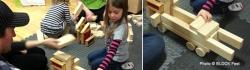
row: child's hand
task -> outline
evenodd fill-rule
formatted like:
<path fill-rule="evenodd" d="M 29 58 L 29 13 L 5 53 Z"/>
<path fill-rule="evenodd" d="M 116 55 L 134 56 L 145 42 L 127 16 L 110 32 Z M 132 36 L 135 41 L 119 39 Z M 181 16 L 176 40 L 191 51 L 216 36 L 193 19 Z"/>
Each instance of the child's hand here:
<path fill-rule="evenodd" d="M 212 17 L 212 16 L 210 12 L 203 9 L 202 9 L 198 12 L 198 16 L 202 16 L 205 20 L 207 22 L 211 21 Z"/>
<path fill-rule="evenodd" d="M 92 16 L 94 16 L 94 14 L 90 11 L 86 11 L 86 20 L 88 21 L 92 21 Z"/>
<path fill-rule="evenodd" d="M 104 70 L 100 68 L 99 68 L 96 70 Z"/>

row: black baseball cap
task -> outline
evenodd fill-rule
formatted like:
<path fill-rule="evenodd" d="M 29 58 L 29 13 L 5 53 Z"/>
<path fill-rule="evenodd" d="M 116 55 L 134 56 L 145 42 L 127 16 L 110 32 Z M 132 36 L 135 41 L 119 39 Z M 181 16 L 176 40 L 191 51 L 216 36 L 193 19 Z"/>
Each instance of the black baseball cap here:
<path fill-rule="evenodd" d="M 27 25 L 29 21 L 29 17 L 27 13 L 18 12 L 14 12 L 2 1 L 0 1 L 0 10 L 1 8 L 0 13 L 0 25 L 1 29 L 3 27 L 17 27 Z"/>

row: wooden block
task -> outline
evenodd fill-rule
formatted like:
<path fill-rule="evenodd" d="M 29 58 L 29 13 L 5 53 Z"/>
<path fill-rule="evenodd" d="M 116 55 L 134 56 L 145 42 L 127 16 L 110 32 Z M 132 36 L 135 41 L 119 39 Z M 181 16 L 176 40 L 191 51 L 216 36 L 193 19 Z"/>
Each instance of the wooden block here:
<path fill-rule="evenodd" d="M 129 28 L 128 31 L 128 35 L 129 33 L 128 37 L 130 37 L 130 40 L 133 40 L 133 34 L 134 36 L 132 28 Z"/>
<path fill-rule="evenodd" d="M 77 65 L 78 66 L 74 66 L 74 70 L 87 70 L 83 68 Z"/>
<path fill-rule="evenodd" d="M 86 22 L 84 17 L 81 17 L 81 18 L 77 24 L 76 23 L 75 30 L 78 32 L 80 32 L 84 26 L 85 22 Z"/>
<path fill-rule="evenodd" d="M 91 17 L 92 21 L 96 21 L 97 17 L 98 16 L 93 16 Z"/>
<path fill-rule="evenodd" d="M 194 30 L 195 31 L 196 31 L 201 28 L 204 24 L 206 24 L 205 20 L 200 16 L 196 18 L 190 25 L 190 29 Z"/>
<path fill-rule="evenodd" d="M 153 27 L 157 27 L 157 25 L 161 22 L 161 18 L 160 13 L 156 13 L 154 14 L 150 17 L 151 23 Z"/>
<path fill-rule="evenodd" d="M 128 12 L 135 13 L 137 13 L 142 10 L 142 0 L 128 0 Z"/>
<path fill-rule="evenodd" d="M 39 30 L 36 32 L 38 41 L 43 41 L 44 39 L 44 35 L 43 37 L 44 34 Z"/>
<path fill-rule="evenodd" d="M 50 57 L 50 61 L 52 68 L 53 69 L 57 70 L 61 70 L 65 69 L 65 62 L 63 62 L 52 57 L 51 59 Z"/>
<path fill-rule="evenodd" d="M 74 56 L 72 56 L 68 54 L 58 50 L 59 51 L 56 51 L 53 55 L 54 58 L 61 61 L 66 61 L 72 58 Z"/>
<path fill-rule="evenodd" d="M 68 45 L 75 41 L 77 39 L 71 34 L 67 34 L 63 36 L 56 40 L 60 41 L 59 42 L 58 45 L 61 46 L 57 48 L 63 48 L 63 47 Z"/>
<path fill-rule="evenodd" d="M 152 0 L 147 0 L 146 3 L 147 3 L 147 7 L 151 10 L 155 11 L 156 12 L 162 13 L 163 11 L 163 3 Z"/>
<path fill-rule="evenodd" d="M 100 30 L 92 30 L 91 33 L 97 38 L 103 38 L 104 36 L 104 32 Z"/>
<path fill-rule="evenodd" d="M 208 43 L 205 45 L 214 52 L 226 59 L 230 61 L 233 59 L 234 54 L 234 50 L 228 47 L 214 39 L 210 39 L 212 38 L 208 39 L 207 40 Z"/>
<path fill-rule="evenodd" d="M 235 35 L 221 28 L 218 30 L 218 36 L 219 40 L 220 40 L 238 49 L 240 49 L 241 48 L 243 43 L 243 39 L 238 36 Z"/>
<path fill-rule="evenodd" d="M 164 6 L 164 13 L 166 13 L 172 15 L 173 11 L 172 6 L 173 8 L 174 3 L 173 0 L 163 0 Z"/>
<path fill-rule="evenodd" d="M 212 21 L 208 23 L 203 26 L 199 29 L 198 28 L 197 33 L 203 37 L 203 38 L 208 39 L 210 37 L 211 37 L 212 34 L 216 32 L 219 28 L 219 24 L 213 21 Z"/>
<path fill-rule="evenodd" d="M 91 36 L 85 40 L 85 43 L 84 43 L 86 47 L 89 47 L 94 41 L 94 36 L 93 35 Z"/>
<path fill-rule="evenodd" d="M 142 22 L 142 21 L 138 22 L 136 24 L 137 27 L 141 27 L 143 23 Z"/>
<path fill-rule="evenodd" d="M 74 66 L 76 66 L 80 64 L 80 59 L 79 58 L 75 58 L 74 61 Z"/>
<path fill-rule="evenodd" d="M 132 15 L 128 15 L 127 18 L 129 22 L 132 18 Z"/>
<path fill-rule="evenodd" d="M 82 2 L 78 2 L 78 4 L 76 8 L 73 12 L 73 16 L 74 14 L 73 19 L 76 19 L 80 14 L 82 10 L 83 12 L 83 7 Z"/>
<path fill-rule="evenodd" d="M 193 20 L 194 22 L 194 20 L 196 17 L 196 15 L 192 14 L 185 10 L 179 7 L 175 6 L 173 8 L 173 16 L 180 19 L 185 22 L 187 23 L 191 23 Z"/>
<path fill-rule="evenodd" d="M 89 22 L 90 24 L 90 29 L 93 30 L 97 28 L 97 23 L 93 22 Z"/>
<path fill-rule="evenodd" d="M 82 33 L 81 39 L 80 39 L 82 44 L 84 44 L 85 40 L 91 36 L 91 31 L 92 30 L 88 29 L 86 31 Z"/>
<path fill-rule="evenodd" d="M 89 23 L 85 24 L 85 25 L 81 31 L 80 33 L 82 33 L 86 31 L 88 28 L 89 30 L 90 24 L 91 23 Z"/>

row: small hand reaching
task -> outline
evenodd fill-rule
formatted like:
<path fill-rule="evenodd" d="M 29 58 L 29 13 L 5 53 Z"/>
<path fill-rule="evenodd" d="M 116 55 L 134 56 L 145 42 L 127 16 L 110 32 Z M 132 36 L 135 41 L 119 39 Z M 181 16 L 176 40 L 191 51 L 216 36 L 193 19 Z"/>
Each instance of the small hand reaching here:
<path fill-rule="evenodd" d="M 210 12 L 203 9 L 202 9 L 198 12 L 198 16 L 202 16 L 205 20 L 207 22 L 211 21 L 212 17 L 212 16 Z"/>

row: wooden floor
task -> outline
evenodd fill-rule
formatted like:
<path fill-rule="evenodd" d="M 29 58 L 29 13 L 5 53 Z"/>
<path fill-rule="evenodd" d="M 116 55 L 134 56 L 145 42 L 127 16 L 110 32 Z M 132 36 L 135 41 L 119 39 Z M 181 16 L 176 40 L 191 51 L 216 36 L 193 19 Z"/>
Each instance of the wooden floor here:
<path fill-rule="evenodd" d="M 28 25 L 21 27 L 19 27 L 15 28 L 16 36 L 15 38 L 14 36 L 14 41 L 19 41 L 24 39 L 32 35 L 37 32 L 40 28 L 40 23 L 41 21 L 44 17 L 49 8 L 50 6 L 51 8 L 51 0 L 46 0 L 46 5 L 44 6 L 25 6 L 25 7 L 20 4 L 20 2 L 16 2 L 19 0 L 3 0 L 11 9 L 12 11 L 17 12 L 24 12 L 28 13 L 29 17 L 30 17 L 30 21 Z M 70 8 L 70 10 L 72 13 L 75 6 L 76 8 L 76 0 L 71 0 L 70 5 L 69 3 L 70 7 L 69 5 Z"/>

